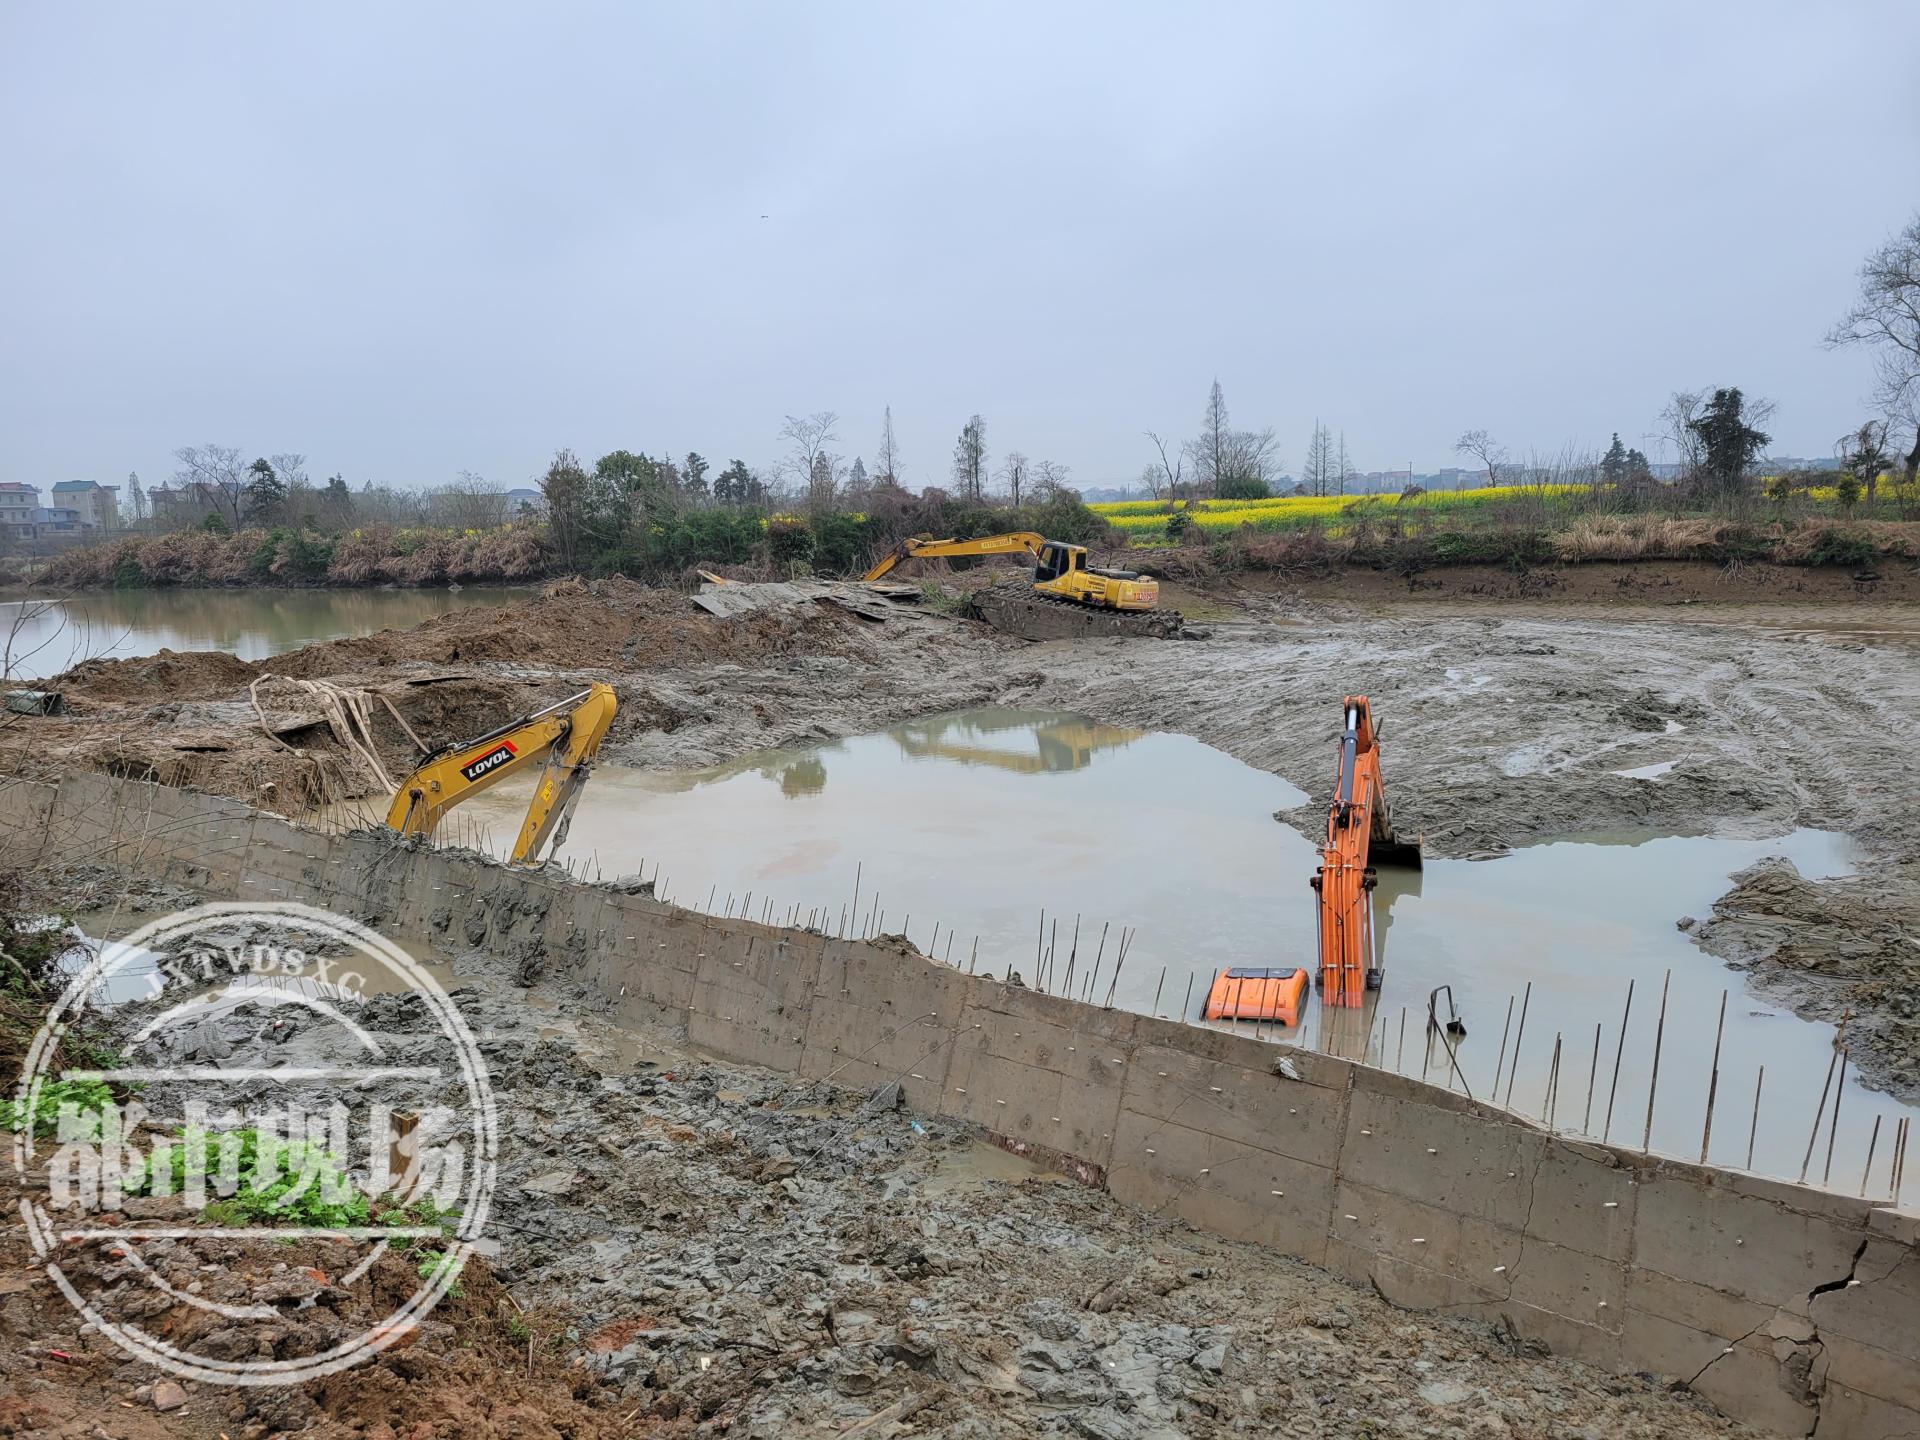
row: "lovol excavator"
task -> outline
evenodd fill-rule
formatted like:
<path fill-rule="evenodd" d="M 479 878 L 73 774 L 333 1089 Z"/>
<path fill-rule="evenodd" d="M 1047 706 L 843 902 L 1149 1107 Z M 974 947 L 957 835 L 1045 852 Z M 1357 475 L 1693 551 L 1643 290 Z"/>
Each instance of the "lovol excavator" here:
<path fill-rule="evenodd" d="M 1380 746 L 1367 698 L 1349 695 L 1343 702 L 1344 724 L 1334 791 L 1317 873 L 1309 881 L 1317 896 L 1318 982 L 1324 1007 L 1355 1009 L 1364 1006 L 1366 991 L 1379 989 L 1381 973 L 1374 963 L 1373 897 L 1379 864 L 1422 867 L 1420 843 L 1397 838 L 1383 786 Z M 1304 1006 L 1307 972 L 1298 968 L 1245 968 L 1220 972 L 1210 989 L 1203 1015 L 1209 1019 L 1240 1019 L 1297 1024 Z"/>
<path fill-rule="evenodd" d="M 556 849 L 564 840 L 573 807 L 591 769 L 591 763 L 609 731 L 618 706 L 611 686 L 595 682 L 588 689 L 475 738 L 437 752 L 401 782 L 387 813 L 386 825 L 401 836 L 430 835 L 450 809 L 509 776 L 544 761 L 542 774 L 510 855 L 509 864 L 535 864 L 550 838 Z"/>
<path fill-rule="evenodd" d="M 1131 612 L 1152 611 L 1159 605 L 1158 581 L 1131 570 L 1089 567 L 1087 547 L 1047 539 L 1034 532 L 1013 532 L 971 540 L 937 540 L 925 535 L 903 540 L 864 575 L 865 582 L 880 580 L 905 559 L 1030 554 L 1035 560 L 1034 592 L 1045 598 L 1104 609 Z"/>

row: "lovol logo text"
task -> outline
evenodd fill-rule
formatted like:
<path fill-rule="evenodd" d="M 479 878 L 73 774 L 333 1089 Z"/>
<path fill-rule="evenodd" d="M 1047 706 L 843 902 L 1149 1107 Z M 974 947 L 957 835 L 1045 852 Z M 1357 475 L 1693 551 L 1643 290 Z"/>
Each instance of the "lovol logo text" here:
<path fill-rule="evenodd" d="M 460 767 L 460 774 L 470 782 L 475 781 L 514 758 L 517 752 L 510 742 L 503 742 L 492 750 Z"/>

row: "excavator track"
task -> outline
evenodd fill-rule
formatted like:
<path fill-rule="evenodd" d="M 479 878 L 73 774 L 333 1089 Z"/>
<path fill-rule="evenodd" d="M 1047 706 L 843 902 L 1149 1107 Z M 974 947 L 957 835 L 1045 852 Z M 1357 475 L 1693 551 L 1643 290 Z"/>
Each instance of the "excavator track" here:
<path fill-rule="evenodd" d="M 975 593 L 971 607 L 975 616 L 1005 632 L 1036 640 L 1088 638 L 1180 638 L 1185 618 L 1172 610 L 1126 611 L 1088 605 L 1066 598 L 1037 592 L 1026 584 L 992 586 Z"/>

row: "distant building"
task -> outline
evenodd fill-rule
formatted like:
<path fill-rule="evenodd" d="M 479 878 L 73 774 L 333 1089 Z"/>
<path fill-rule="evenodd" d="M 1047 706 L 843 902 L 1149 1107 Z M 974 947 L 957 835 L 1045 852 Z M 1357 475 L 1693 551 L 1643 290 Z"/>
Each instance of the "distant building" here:
<path fill-rule="evenodd" d="M 38 537 L 40 494 L 38 487 L 18 482 L 0 482 L 0 532 L 10 541 L 32 540 Z"/>
<path fill-rule="evenodd" d="M 510 516 L 517 517 L 525 514 L 540 515 L 546 512 L 545 497 L 539 489 L 531 487 L 513 487 L 505 492 Z"/>
<path fill-rule="evenodd" d="M 90 480 L 56 482 L 52 488 L 53 507 L 70 507 L 78 511 L 83 525 L 102 530 L 116 529 L 119 523 L 118 486 L 105 486 Z"/>
<path fill-rule="evenodd" d="M 205 482 L 190 482 L 185 484 L 152 486 L 147 493 L 151 514 L 157 525 L 161 526 L 196 523 L 210 513 L 231 511 L 236 508 L 242 488 L 236 484 L 228 487 L 227 503 L 222 504 L 221 486 Z"/>

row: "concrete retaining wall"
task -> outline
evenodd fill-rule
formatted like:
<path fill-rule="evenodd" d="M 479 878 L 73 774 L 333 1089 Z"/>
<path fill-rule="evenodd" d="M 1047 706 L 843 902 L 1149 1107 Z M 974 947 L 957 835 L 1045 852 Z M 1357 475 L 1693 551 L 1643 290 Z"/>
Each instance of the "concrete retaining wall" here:
<path fill-rule="evenodd" d="M 12 845 L 94 854 L 236 898 L 293 899 L 333 907 L 391 932 L 489 947 L 518 961 L 525 976 L 564 968 L 600 989 L 614 1018 L 674 1020 L 713 1055 L 859 1088 L 899 1080 L 913 1109 L 974 1120 L 1013 1146 L 1054 1155 L 1125 1202 L 1333 1269 L 1407 1307 L 1503 1322 L 1518 1336 L 1619 1372 L 1645 1371 L 1687 1382 L 1731 1416 L 1785 1434 L 1888 1438 L 1920 1429 L 1920 1217 L 1854 1198 L 1552 1135 L 1506 1112 L 1392 1073 L 1197 1027 L 1092 1007 L 959 972 L 918 955 L 897 938 L 860 943 L 702 915 L 607 886 L 509 870 L 469 853 L 410 849 L 381 834 L 321 836 L 226 800 L 90 775 L 51 788 L 17 783 L 0 792 L 0 818 Z M 1298 1078 L 1277 1073 L 1284 1054 Z"/>

